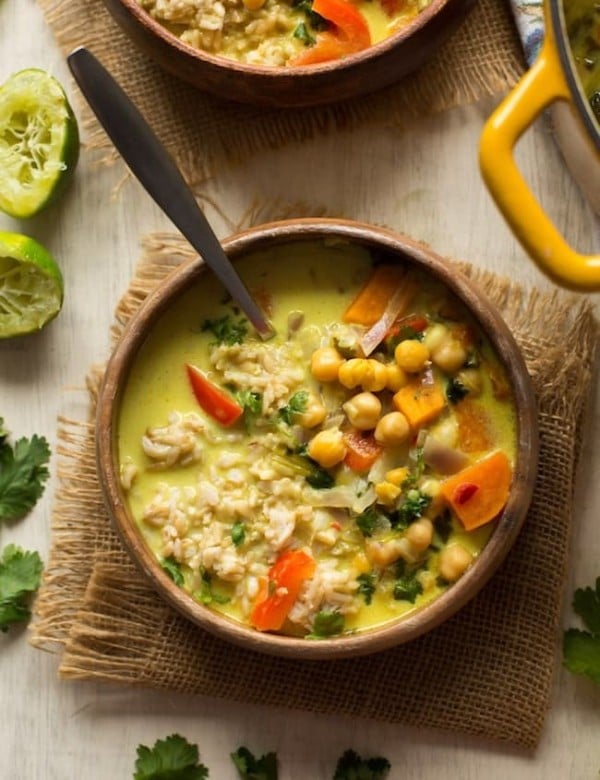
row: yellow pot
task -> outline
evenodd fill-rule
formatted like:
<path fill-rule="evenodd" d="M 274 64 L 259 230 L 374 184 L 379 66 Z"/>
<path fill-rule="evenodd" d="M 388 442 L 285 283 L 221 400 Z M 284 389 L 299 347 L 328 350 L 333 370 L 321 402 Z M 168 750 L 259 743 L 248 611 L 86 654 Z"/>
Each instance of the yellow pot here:
<path fill-rule="evenodd" d="M 520 137 L 546 108 L 552 106 L 554 124 L 558 142 L 572 174 L 596 213 L 600 214 L 600 128 L 580 85 L 569 44 L 561 0 L 545 0 L 545 40 L 541 51 L 535 63 L 486 122 L 480 143 L 480 166 L 485 183 L 518 240 L 543 271 L 561 285 L 579 290 L 600 290 L 600 255 L 582 255 L 570 247 L 543 210 L 519 172 L 514 159 L 514 148 Z"/>

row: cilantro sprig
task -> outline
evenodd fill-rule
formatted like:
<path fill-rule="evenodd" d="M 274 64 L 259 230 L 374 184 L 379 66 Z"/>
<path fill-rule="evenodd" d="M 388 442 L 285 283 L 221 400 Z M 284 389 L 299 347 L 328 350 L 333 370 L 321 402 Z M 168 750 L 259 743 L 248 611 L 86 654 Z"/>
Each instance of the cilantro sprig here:
<path fill-rule="evenodd" d="M 10 544 L 4 548 L 0 562 L 0 631 L 6 632 L 11 625 L 27 621 L 31 614 L 29 604 L 30 597 L 39 587 L 43 565 L 38 553 L 24 550 L 17 546 Z"/>
<path fill-rule="evenodd" d="M 134 780 L 204 780 L 210 776 L 207 767 L 200 763 L 199 751 L 197 746 L 189 743 L 185 738 L 177 734 L 173 734 L 165 739 L 156 741 L 152 748 L 142 745 L 137 748 L 137 759 L 135 763 L 135 769 Z"/>
<path fill-rule="evenodd" d="M 384 757 L 375 757 L 367 759 L 363 759 L 354 750 L 347 750 L 340 758 L 337 765 L 333 780 L 383 780 L 387 776 L 391 766 L 390 762 Z"/>
<path fill-rule="evenodd" d="M 45 438 L 35 434 L 29 439 L 24 437 L 17 440 L 13 446 L 9 443 L 8 434 L 4 427 L 4 422 L 0 417 L 0 520 L 17 520 L 26 515 L 34 506 L 43 493 L 45 484 L 49 474 L 47 466 L 50 456 L 50 448 Z"/>
<path fill-rule="evenodd" d="M 575 674 L 586 676 L 600 686 L 600 577 L 596 579 L 595 587 L 580 588 L 575 591 L 572 605 L 575 612 L 581 619 L 587 631 L 571 628 L 564 632 L 563 639 L 563 661 L 566 668 Z"/>
<path fill-rule="evenodd" d="M 231 315 L 227 314 L 221 317 L 211 320 L 206 318 L 201 327 L 202 332 L 210 331 L 213 335 L 216 343 L 231 346 L 242 342 L 245 338 L 248 332 L 248 323 L 245 318 L 241 318 L 236 321 Z"/>
<path fill-rule="evenodd" d="M 238 772 L 240 780 L 278 780 L 278 765 L 276 753 L 270 752 L 257 759 L 247 748 L 242 746 L 230 755 L 234 765 Z"/>

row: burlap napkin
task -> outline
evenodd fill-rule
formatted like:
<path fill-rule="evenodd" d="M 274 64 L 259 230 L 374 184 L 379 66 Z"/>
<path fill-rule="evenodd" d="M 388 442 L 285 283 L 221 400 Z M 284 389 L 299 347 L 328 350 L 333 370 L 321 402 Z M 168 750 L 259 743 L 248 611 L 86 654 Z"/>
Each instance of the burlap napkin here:
<path fill-rule="evenodd" d="M 349 716 L 358 716 L 425 727 L 446 729 L 508 741 L 531 749 L 538 742 L 549 703 L 553 676 L 558 664 L 559 622 L 569 544 L 572 496 L 586 408 L 592 382 L 599 329 L 588 300 L 557 291 L 550 294 L 529 292 L 486 271 L 461 264 L 462 268 L 501 309 L 524 353 L 537 395 L 541 444 L 539 473 L 532 503 L 524 528 L 501 570 L 468 606 L 436 630 L 406 645 L 364 658 L 327 662 L 283 660 L 256 654 L 223 642 L 186 621 L 158 598 L 124 551 L 103 506 L 95 467 L 93 410 L 103 369 L 93 368 L 88 378 L 91 406 L 89 421 L 62 419 L 59 427 L 60 481 L 53 512 L 51 552 L 36 607 L 31 643 L 41 648 L 56 647 L 61 653 L 59 672 L 63 678 L 90 678 Z M 190 252 L 183 239 L 161 236 L 146 242 L 146 255 L 116 312 L 115 339 L 146 295 Z"/>
<path fill-rule="evenodd" d="M 316 135 L 369 122 L 379 125 L 405 126 L 419 116 L 436 112 L 503 91 L 514 84 L 524 69 L 522 50 L 507 0 L 479 0 L 463 25 L 440 50 L 433 60 L 395 86 L 357 100 L 311 109 L 263 109 L 229 103 L 192 88 L 163 72 L 144 57 L 125 36 L 105 9 L 102 0 L 38 0 L 65 54 L 78 45 L 85 45 L 107 66 L 146 116 L 161 139 L 170 149 L 192 186 L 217 169 L 220 163 L 244 160 L 256 150 L 276 147 L 290 141 L 300 141 Z M 78 114 L 88 118 L 87 145 L 110 157 L 112 151 L 107 138 L 82 106 Z"/>

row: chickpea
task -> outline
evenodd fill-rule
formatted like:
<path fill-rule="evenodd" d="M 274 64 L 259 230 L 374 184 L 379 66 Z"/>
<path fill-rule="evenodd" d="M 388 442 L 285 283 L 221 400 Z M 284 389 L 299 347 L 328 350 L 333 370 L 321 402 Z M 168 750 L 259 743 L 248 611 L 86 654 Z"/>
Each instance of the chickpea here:
<path fill-rule="evenodd" d="M 432 361 L 441 369 L 447 373 L 454 373 L 463 366 L 467 358 L 466 350 L 458 340 L 453 338 L 449 338 L 442 343 L 431 355 Z"/>
<path fill-rule="evenodd" d="M 344 440 L 343 434 L 338 428 L 331 428 L 317 433 L 308 444 L 307 451 L 309 456 L 324 468 L 330 468 L 341 462 L 345 456 L 346 452 L 346 446 Z"/>
<path fill-rule="evenodd" d="M 365 359 L 361 358 L 351 358 L 351 359 L 344 361 L 340 364 L 337 377 L 340 383 L 349 390 L 359 386 L 362 378 L 362 365 Z"/>
<path fill-rule="evenodd" d="M 424 337 L 423 342 L 428 348 L 432 355 L 442 344 L 445 341 L 449 338 L 449 332 L 447 327 L 439 323 L 437 323 L 427 329 Z"/>
<path fill-rule="evenodd" d="M 410 426 L 404 414 L 398 411 L 394 411 L 387 414 L 382 417 L 377 424 L 375 430 L 375 439 L 381 444 L 394 446 L 403 443 L 410 436 Z"/>
<path fill-rule="evenodd" d="M 372 359 L 365 359 L 363 369 L 363 376 L 361 380 L 361 385 L 364 390 L 375 392 L 383 390 L 387 386 L 388 376 L 386 366 L 378 360 Z"/>
<path fill-rule="evenodd" d="M 305 411 L 297 416 L 297 420 L 300 425 L 305 428 L 313 428 L 321 424 L 327 416 L 327 410 L 319 398 L 310 392 Z"/>
<path fill-rule="evenodd" d="M 387 375 L 386 388 L 392 392 L 396 392 L 408 383 L 408 378 L 405 371 L 397 364 L 390 364 L 385 367 Z"/>
<path fill-rule="evenodd" d="M 472 561 L 472 555 L 465 548 L 458 544 L 455 544 L 442 550 L 440 553 L 438 561 L 440 575 L 449 582 L 454 582 L 460 578 L 470 565 Z"/>
<path fill-rule="evenodd" d="M 395 485 L 400 486 L 405 482 L 409 475 L 409 469 L 406 467 L 399 467 L 386 472 L 385 477 L 386 481 L 390 482 Z"/>
<path fill-rule="evenodd" d="M 379 502 L 387 506 L 393 506 L 400 495 L 401 491 L 400 487 L 388 481 L 384 481 L 382 482 L 376 483 L 374 487 L 377 498 Z"/>
<path fill-rule="evenodd" d="M 311 373 L 318 381 L 325 382 L 332 382 L 337 380 L 339 368 L 345 362 L 340 353 L 333 347 L 321 347 L 313 352 L 311 359 Z"/>
<path fill-rule="evenodd" d="M 375 541 L 369 538 L 366 542 L 366 554 L 372 564 L 379 566 L 386 566 L 400 558 L 404 559 L 408 563 L 414 563 L 417 559 L 411 544 L 406 538 L 396 538 L 385 541 Z"/>
<path fill-rule="evenodd" d="M 352 426 L 360 430 L 371 430 L 377 426 L 382 407 L 379 398 L 372 393 L 368 392 L 363 392 L 355 395 L 346 402 L 342 407 L 348 419 Z"/>
<path fill-rule="evenodd" d="M 423 370 L 430 357 L 429 348 L 423 343 L 414 339 L 408 339 L 400 342 L 396 347 L 395 352 L 395 359 L 400 368 L 409 373 L 418 373 Z"/>
<path fill-rule="evenodd" d="M 422 552 L 428 548 L 432 542 L 434 529 L 432 521 L 427 518 L 423 517 L 410 524 L 405 533 L 405 537 L 411 544 L 416 552 Z"/>

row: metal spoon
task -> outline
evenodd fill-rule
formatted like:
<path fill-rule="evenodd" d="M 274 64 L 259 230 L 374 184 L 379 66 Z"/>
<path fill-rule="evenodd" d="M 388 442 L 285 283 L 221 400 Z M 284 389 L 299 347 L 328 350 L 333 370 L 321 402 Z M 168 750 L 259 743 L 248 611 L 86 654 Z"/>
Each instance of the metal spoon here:
<path fill-rule="evenodd" d="M 85 47 L 79 47 L 66 57 L 69 67 L 90 106 L 132 172 L 151 196 L 205 261 L 241 308 L 263 340 L 273 337 L 275 331 L 235 270 L 177 166 L 137 108 L 111 75 Z"/>

